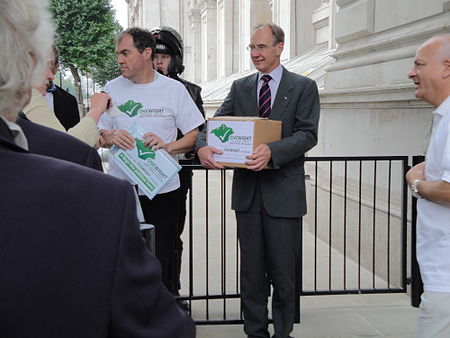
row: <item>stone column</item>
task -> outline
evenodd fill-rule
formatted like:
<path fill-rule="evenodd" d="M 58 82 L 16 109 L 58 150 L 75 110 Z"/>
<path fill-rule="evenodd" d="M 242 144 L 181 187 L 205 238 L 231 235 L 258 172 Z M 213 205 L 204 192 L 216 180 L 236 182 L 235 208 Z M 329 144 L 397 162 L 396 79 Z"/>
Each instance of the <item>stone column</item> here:
<path fill-rule="evenodd" d="M 188 15 L 188 19 L 190 31 L 190 47 L 185 50 L 186 62 L 185 61 L 186 68 L 185 72 L 184 77 L 195 83 L 202 83 L 202 75 L 201 58 L 202 54 L 201 25 L 201 17 L 200 10 L 194 6 L 189 11 Z"/>
<path fill-rule="evenodd" d="M 316 9 L 320 8 L 323 1 L 321 0 L 296 0 L 296 6 L 294 10 L 295 19 L 294 21 L 295 25 L 294 32 L 290 38 L 296 41 L 295 48 L 295 53 L 290 55 L 296 55 L 300 54 L 316 45 L 316 33 L 315 29 L 313 25 L 314 19 L 313 20 L 314 14 Z"/>
<path fill-rule="evenodd" d="M 141 11 L 140 12 L 141 8 L 142 5 L 141 0 L 129 0 L 128 7 L 129 25 L 132 26 L 138 26 L 139 24 L 140 17 Z"/>
<path fill-rule="evenodd" d="M 217 48 L 218 52 L 218 77 L 220 78 L 231 74 L 233 70 L 233 46 L 234 48 L 233 34 L 235 25 L 233 23 L 233 1 L 228 0 L 218 0 L 218 5 L 217 12 L 218 20 L 217 24 L 218 30 Z"/>
<path fill-rule="evenodd" d="M 201 60 L 202 68 L 202 82 L 216 79 L 217 75 L 217 2 L 212 0 L 204 0 L 200 2 L 202 7 L 201 16 L 201 30 L 202 52 Z"/>
<path fill-rule="evenodd" d="M 313 25 L 315 32 L 315 44 L 319 44 L 327 42 L 327 43 L 331 40 L 330 31 L 330 20 L 332 7 L 332 3 L 330 6 L 330 0 L 322 0 L 320 7 L 314 10 L 312 20 Z"/>
<path fill-rule="evenodd" d="M 272 0 L 240 0 L 240 24 L 239 29 L 241 38 L 240 43 L 240 49 L 243 51 L 240 58 L 240 71 L 246 71 L 253 68 L 249 53 L 245 49 L 250 42 L 254 27 L 260 24 L 273 22 L 272 4 Z"/>
<path fill-rule="evenodd" d="M 244 52 L 239 54 L 239 70 L 240 72 L 249 70 L 252 67 L 249 54 L 245 48 L 249 44 L 251 36 L 252 31 L 251 10 L 250 1 L 246 0 L 240 0 L 239 5 L 240 10 L 239 25 L 239 44 L 238 48 Z"/>
<path fill-rule="evenodd" d="M 274 13 L 274 22 L 280 26 L 285 32 L 285 39 L 284 50 L 282 56 L 281 55 L 282 60 L 288 60 L 296 56 L 296 37 L 298 33 L 296 29 L 297 25 L 295 13 L 295 0 L 276 0 L 276 6 L 273 8 L 276 9 L 276 13 Z"/>
<path fill-rule="evenodd" d="M 141 25 L 143 28 L 152 29 L 153 27 L 160 26 L 162 21 L 161 14 L 161 0 L 155 0 L 153 1 L 143 1 L 142 9 L 144 18 L 142 23 Z"/>
<path fill-rule="evenodd" d="M 160 0 L 161 2 L 160 12 L 161 20 L 161 25 L 169 26 L 180 32 L 181 27 L 180 24 L 180 14 L 181 16 L 180 7 L 180 0 Z"/>

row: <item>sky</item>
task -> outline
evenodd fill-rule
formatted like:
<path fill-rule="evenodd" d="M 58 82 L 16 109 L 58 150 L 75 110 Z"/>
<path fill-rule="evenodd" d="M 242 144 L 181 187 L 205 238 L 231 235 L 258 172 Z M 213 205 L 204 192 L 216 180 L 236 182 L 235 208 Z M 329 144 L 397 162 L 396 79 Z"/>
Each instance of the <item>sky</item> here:
<path fill-rule="evenodd" d="M 127 27 L 127 4 L 125 0 L 111 0 L 111 3 L 116 11 L 116 18 L 122 27 L 125 28 Z"/>

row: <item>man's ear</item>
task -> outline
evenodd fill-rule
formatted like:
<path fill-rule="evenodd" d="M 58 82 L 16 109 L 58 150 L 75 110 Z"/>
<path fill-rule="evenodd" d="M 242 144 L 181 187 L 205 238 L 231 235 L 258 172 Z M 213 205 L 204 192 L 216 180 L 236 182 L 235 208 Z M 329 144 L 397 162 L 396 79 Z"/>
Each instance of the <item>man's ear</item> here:
<path fill-rule="evenodd" d="M 148 47 L 143 51 L 144 57 L 145 55 L 146 60 L 153 61 L 151 60 L 152 54 L 152 49 Z"/>
<path fill-rule="evenodd" d="M 450 58 L 444 60 L 444 67 L 443 78 L 445 79 L 450 78 Z"/>
<path fill-rule="evenodd" d="M 277 56 L 280 56 L 282 54 L 284 47 L 284 42 L 281 42 L 276 45 L 277 51 Z"/>

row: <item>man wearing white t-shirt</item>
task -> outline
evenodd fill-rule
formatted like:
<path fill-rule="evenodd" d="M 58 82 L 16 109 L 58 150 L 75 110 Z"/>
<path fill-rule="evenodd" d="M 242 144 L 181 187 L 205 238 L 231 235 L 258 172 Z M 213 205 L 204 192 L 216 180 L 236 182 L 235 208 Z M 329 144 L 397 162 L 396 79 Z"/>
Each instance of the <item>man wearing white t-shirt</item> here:
<path fill-rule="evenodd" d="M 105 91 L 111 96 L 113 103 L 122 113 L 112 118 L 109 114 L 103 114 L 98 126 L 106 131 L 103 133 L 107 147 L 114 145 L 126 150 L 131 149 L 135 146 L 135 140 L 128 130 L 136 123 L 147 132 L 144 136 L 144 145 L 156 149 L 164 148 L 176 161 L 176 154 L 184 153 L 193 149 L 198 132 L 198 127 L 204 123 L 204 119 L 184 86 L 179 82 L 161 75 L 154 71 L 152 62 L 155 54 L 156 41 L 150 31 L 135 27 L 126 30 L 119 35 L 116 50 L 122 75 L 106 84 Z M 176 242 L 180 187 L 179 176 L 175 175 L 159 192 L 152 200 L 143 195 L 139 197 L 146 222 L 155 225 L 156 231 L 156 255 L 162 264 L 162 280 L 171 293 L 170 277 L 173 272 L 169 270 L 170 255 L 174 252 Z M 111 158 L 109 174 L 126 179 L 125 175 Z M 183 133 L 183 137 L 177 140 L 177 128 Z M 115 130 L 112 133 L 105 130 Z"/>
<path fill-rule="evenodd" d="M 430 38 L 417 51 L 414 62 L 414 66 L 408 76 L 416 85 L 415 96 L 428 102 L 435 107 L 433 123 L 433 129 L 428 148 L 425 161 L 415 166 L 408 171 L 406 178 L 414 197 L 418 198 L 417 209 L 417 256 L 424 286 L 417 325 L 417 338 L 450 337 L 450 34 L 444 34 Z"/>

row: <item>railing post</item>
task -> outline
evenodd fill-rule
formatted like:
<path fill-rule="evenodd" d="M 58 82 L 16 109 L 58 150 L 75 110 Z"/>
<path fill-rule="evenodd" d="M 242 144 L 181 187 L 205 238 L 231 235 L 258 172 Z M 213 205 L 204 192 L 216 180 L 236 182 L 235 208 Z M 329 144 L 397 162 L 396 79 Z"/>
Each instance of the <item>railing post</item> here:
<path fill-rule="evenodd" d="M 416 248 L 416 230 L 417 208 L 417 199 L 413 197 L 411 205 L 412 210 L 411 229 L 411 293 L 411 305 L 414 307 L 419 307 L 421 294 L 423 293 L 423 284 L 420 273 L 419 266 L 417 261 Z M 412 156 L 412 164 L 413 166 L 423 161 L 424 161 L 424 156 Z"/>
<path fill-rule="evenodd" d="M 295 295 L 295 323 L 300 323 L 300 297 L 302 292 L 303 284 L 303 266 L 302 262 L 303 258 L 303 219 L 301 216 L 299 227 L 300 225 L 299 238 L 299 249 L 297 257 L 296 274 L 296 279 L 295 284 L 296 282 Z"/>

